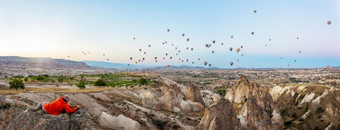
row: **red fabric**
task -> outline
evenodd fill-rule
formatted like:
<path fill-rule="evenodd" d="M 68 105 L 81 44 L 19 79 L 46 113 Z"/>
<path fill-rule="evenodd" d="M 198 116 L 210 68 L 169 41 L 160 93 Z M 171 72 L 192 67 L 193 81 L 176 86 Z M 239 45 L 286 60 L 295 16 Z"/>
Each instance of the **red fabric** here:
<path fill-rule="evenodd" d="M 55 101 L 50 103 L 46 103 L 44 106 L 44 107 L 47 113 L 48 112 L 50 114 L 55 115 L 59 115 L 63 110 L 64 108 L 66 112 L 67 113 L 72 113 L 76 111 L 78 109 L 76 108 L 71 108 L 71 106 L 66 103 L 63 99 L 64 98 L 60 97 Z"/>

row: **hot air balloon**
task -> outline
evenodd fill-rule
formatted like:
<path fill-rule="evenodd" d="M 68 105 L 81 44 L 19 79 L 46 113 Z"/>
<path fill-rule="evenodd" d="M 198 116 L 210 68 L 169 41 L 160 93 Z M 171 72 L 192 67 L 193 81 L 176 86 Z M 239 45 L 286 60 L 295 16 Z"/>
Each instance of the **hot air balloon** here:
<path fill-rule="evenodd" d="M 132 57 L 130 57 L 130 60 L 132 60 Z"/>
<path fill-rule="evenodd" d="M 215 40 L 213 40 L 212 42 L 214 45 L 215 41 Z"/>
<path fill-rule="evenodd" d="M 135 63 L 136 64 L 138 64 L 137 60 Z"/>
<path fill-rule="evenodd" d="M 157 57 L 153 57 L 155 58 L 156 61 L 157 59 Z"/>
<path fill-rule="evenodd" d="M 210 67 L 211 67 L 211 64 L 207 65 Z"/>
<path fill-rule="evenodd" d="M 301 53 L 301 51 L 298 52 Z"/>
<path fill-rule="evenodd" d="M 184 35 L 186 34 L 182 34 L 182 37 L 186 36 Z"/>
<path fill-rule="evenodd" d="M 298 40 L 299 38 L 300 37 L 295 38 Z"/>
<path fill-rule="evenodd" d="M 243 54 L 240 55 L 243 56 Z"/>
<path fill-rule="evenodd" d="M 146 54 L 146 52 L 143 53 Z"/>
<path fill-rule="evenodd" d="M 172 57 L 169 58 L 172 59 Z"/>
<path fill-rule="evenodd" d="M 158 60 L 155 60 L 155 62 L 158 62 Z"/>
<path fill-rule="evenodd" d="M 200 58 L 198 58 L 198 61 L 200 61 Z"/>
<path fill-rule="evenodd" d="M 162 44 L 164 45 L 164 41 Z"/>
<path fill-rule="evenodd" d="M 240 49 L 241 48 L 236 48 L 236 52 L 239 53 Z"/>
<path fill-rule="evenodd" d="M 190 47 L 185 48 L 188 50 L 189 48 Z"/>
<path fill-rule="evenodd" d="M 234 65 L 233 64 L 233 62 L 230 62 L 230 66 Z"/>
<path fill-rule="evenodd" d="M 171 29 L 167 29 L 167 32 L 171 31 L 169 30 Z"/>
<path fill-rule="evenodd" d="M 194 62 L 191 63 L 194 64 Z"/>
<path fill-rule="evenodd" d="M 258 12 L 256 11 L 258 10 L 254 10 L 254 13 Z"/>
<path fill-rule="evenodd" d="M 205 61 L 204 63 L 205 67 L 207 65 L 207 61 Z"/>
<path fill-rule="evenodd" d="M 239 59 L 236 60 L 239 62 Z"/>
<path fill-rule="evenodd" d="M 184 60 L 181 61 L 184 62 Z"/>
<path fill-rule="evenodd" d="M 127 65 L 130 66 L 130 64 Z"/>
<path fill-rule="evenodd" d="M 254 35 L 254 32 L 251 32 L 252 35 Z"/>
<path fill-rule="evenodd" d="M 165 41 L 165 44 L 167 44 L 167 41 Z"/>
<path fill-rule="evenodd" d="M 142 49 L 139 49 L 139 51 L 142 51 Z"/>
<path fill-rule="evenodd" d="M 106 60 L 109 61 L 109 59 Z"/>
<path fill-rule="evenodd" d="M 151 47 L 150 43 L 148 46 L 149 47 Z"/>
<path fill-rule="evenodd" d="M 180 53 L 182 51 L 179 50 L 178 52 Z"/>
<path fill-rule="evenodd" d="M 165 60 L 164 56 L 163 59 L 164 60 Z"/>
<path fill-rule="evenodd" d="M 267 46 L 267 44 L 264 45 Z"/>
<path fill-rule="evenodd" d="M 234 49 L 231 47 L 228 49 L 231 51 Z"/>
<path fill-rule="evenodd" d="M 271 41 L 271 39 L 268 40 Z"/>
<path fill-rule="evenodd" d="M 211 52 L 214 53 L 214 51 Z"/>
<path fill-rule="evenodd" d="M 282 56 L 279 58 L 282 59 Z"/>
<path fill-rule="evenodd" d="M 173 44 L 172 45 L 173 47 Z"/>
<path fill-rule="evenodd" d="M 223 43 L 220 44 L 223 45 Z"/>
<path fill-rule="evenodd" d="M 191 51 L 193 51 L 193 48 L 191 48 Z"/>
<path fill-rule="evenodd" d="M 145 59 L 143 56 L 142 60 L 144 61 Z"/>
<path fill-rule="evenodd" d="M 132 39 L 135 40 L 135 37 Z"/>
<path fill-rule="evenodd" d="M 296 60 L 293 61 L 296 62 Z"/>
<path fill-rule="evenodd" d="M 185 39 L 187 40 L 188 43 L 190 39 L 189 38 Z"/>
<path fill-rule="evenodd" d="M 174 48 L 177 50 L 177 47 Z"/>
<path fill-rule="evenodd" d="M 186 59 L 186 63 L 187 62 L 190 60 Z"/>
<path fill-rule="evenodd" d="M 67 57 L 70 58 L 70 56 Z"/>
<path fill-rule="evenodd" d="M 178 55 L 178 53 L 175 54 Z"/>
<path fill-rule="evenodd" d="M 231 38 L 233 38 L 233 35 L 231 35 Z"/>
<path fill-rule="evenodd" d="M 105 56 L 105 54 L 102 55 Z M 86 53 L 85 52 L 85 54 L 86 54 Z"/>
<path fill-rule="evenodd" d="M 170 66 L 171 65 L 167 65 L 168 69 Z"/>
<path fill-rule="evenodd" d="M 289 63 L 288 66 L 290 66 Z"/>
<path fill-rule="evenodd" d="M 178 59 L 181 60 L 181 58 Z"/>
<path fill-rule="evenodd" d="M 243 46 L 240 47 L 243 48 Z"/>
<path fill-rule="evenodd" d="M 330 25 L 331 25 L 332 22 L 331 21 L 327 21 L 327 24 Z"/>
<path fill-rule="evenodd" d="M 166 56 L 168 56 L 168 53 L 166 53 Z"/>
<path fill-rule="evenodd" d="M 207 44 L 204 46 L 207 48 L 209 48 L 209 45 Z"/>

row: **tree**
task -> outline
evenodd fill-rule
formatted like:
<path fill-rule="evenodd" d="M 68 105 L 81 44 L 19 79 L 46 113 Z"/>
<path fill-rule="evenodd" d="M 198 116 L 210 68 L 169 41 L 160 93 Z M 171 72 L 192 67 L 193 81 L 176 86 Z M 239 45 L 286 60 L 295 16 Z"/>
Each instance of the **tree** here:
<path fill-rule="evenodd" d="M 13 80 L 9 82 L 10 88 L 13 89 L 24 89 L 25 87 L 24 82 L 23 84 L 23 80 L 15 78 Z"/>
<path fill-rule="evenodd" d="M 96 86 L 107 86 L 106 83 L 103 79 L 99 79 L 93 84 Z"/>
<path fill-rule="evenodd" d="M 76 86 L 81 89 L 85 89 L 85 82 L 84 81 L 80 81 Z"/>
<path fill-rule="evenodd" d="M 147 80 L 144 78 L 140 78 L 142 79 L 139 79 L 137 83 L 140 85 L 147 85 Z"/>

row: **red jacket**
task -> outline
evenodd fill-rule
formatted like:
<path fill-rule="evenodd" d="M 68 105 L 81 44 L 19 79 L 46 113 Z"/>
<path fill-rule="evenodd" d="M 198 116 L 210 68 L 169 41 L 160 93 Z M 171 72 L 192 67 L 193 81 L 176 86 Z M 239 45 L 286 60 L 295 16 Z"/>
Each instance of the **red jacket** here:
<path fill-rule="evenodd" d="M 59 115 L 63 110 L 67 113 L 72 113 L 76 111 L 78 109 L 76 108 L 71 108 L 71 106 L 66 103 L 63 99 L 62 97 L 59 97 L 56 101 L 49 103 L 44 104 L 44 107 L 47 113 L 54 115 Z"/>

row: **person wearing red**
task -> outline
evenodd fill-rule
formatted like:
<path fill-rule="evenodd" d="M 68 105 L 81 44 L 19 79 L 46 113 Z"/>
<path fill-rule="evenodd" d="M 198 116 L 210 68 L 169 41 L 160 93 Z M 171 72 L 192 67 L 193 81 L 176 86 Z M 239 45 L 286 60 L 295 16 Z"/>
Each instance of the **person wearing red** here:
<path fill-rule="evenodd" d="M 82 106 L 78 105 L 75 107 L 72 106 L 67 104 L 69 100 L 69 97 L 67 96 L 63 96 L 65 97 L 60 97 L 56 100 L 50 103 L 45 102 L 41 102 L 37 105 L 35 109 L 34 109 L 31 111 L 43 110 L 43 111 L 48 113 L 52 115 L 59 115 L 61 113 L 73 113 Z"/>

